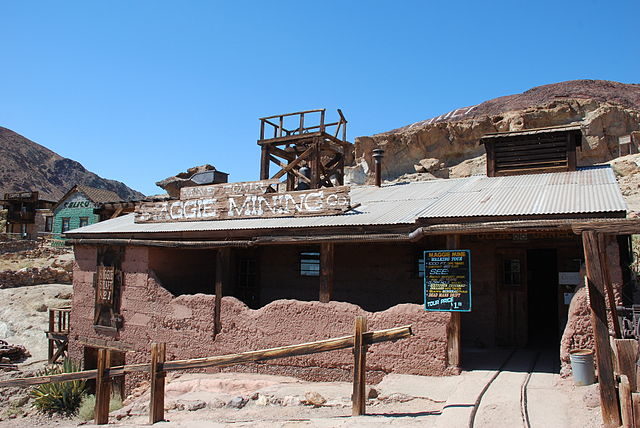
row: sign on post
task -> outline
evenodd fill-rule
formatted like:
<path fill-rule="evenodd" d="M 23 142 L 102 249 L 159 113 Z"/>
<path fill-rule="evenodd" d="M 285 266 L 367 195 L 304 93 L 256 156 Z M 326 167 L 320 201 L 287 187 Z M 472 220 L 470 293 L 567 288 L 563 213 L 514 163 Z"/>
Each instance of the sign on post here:
<path fill-rule="evenodd" d="M 434 251 L 424 251 L 424 284 L 425 310 L 432 311 L 442 311 L 467 312 L 471 311 L 471 283 L 470 250 L 436 250 Z"/>

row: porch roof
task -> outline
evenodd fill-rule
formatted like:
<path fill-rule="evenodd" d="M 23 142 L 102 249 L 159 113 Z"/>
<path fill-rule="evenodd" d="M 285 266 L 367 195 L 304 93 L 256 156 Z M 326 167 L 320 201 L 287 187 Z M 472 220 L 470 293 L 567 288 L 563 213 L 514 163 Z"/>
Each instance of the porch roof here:
<path fill-rule="evenodd" d="M 374 186 L 353 186 L 350 192 L 352 204 L 360 204 L 357 208 L 345 214 L 330 216 L 265 218 L 159 223 L 135 223 L 133 214 L 105 221 L 67 232 L 71 238 L 109 234 L 252 230 L 354 226 L 411 225 L 422 219 L 430 219 L 440 223 L 450 222 L 452 218 L 494 218 L 496 222 L 507 217 L 520 216 L 567 216 L 588 215 L 592 217 L 626 213 L 626 206 L 612 170 L 608 165 L 580 169 L 576 171 L 539 174 L 491 177 L 481 175 L 464 178 L 405 183 L 386 184 L 379 188 Z"/>

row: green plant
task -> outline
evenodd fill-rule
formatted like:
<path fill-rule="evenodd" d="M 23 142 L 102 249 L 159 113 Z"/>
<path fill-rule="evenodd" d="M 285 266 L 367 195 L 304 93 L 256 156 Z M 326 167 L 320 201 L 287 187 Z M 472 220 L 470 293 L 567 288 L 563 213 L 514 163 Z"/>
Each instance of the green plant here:
<path fill-rule="evenodd" d="M 91 395 L 85 395 L 82 400 L 78 412 L 78 416 L 83 420 L 88 421 L 94 419 L 95 401 L 95 395 L 89 394 Z M 109 412 L 120 409 L 123 405 L 121 397 L 118 393 L 113 393 L 110 398 L 109 407 Z"/>
<path fill-rule="evenodd" d="M 84 394 L 85 395 L 86 381 L 82 380 L 59 382 L 40 385 L 36 387 L 31 391 L 31 395 L 34 399 L 34 405 L 38 411 L 51 414 L 56 413 L 64 415 L 73 415 L 77 412 Z M 71 373 L 81 371 L 81 365 L 73 360 L 65 359 L 62 365 L 54 366 L 50 366 L 40 371 L 37 376 L 46 376 L 64 373 Z"/>

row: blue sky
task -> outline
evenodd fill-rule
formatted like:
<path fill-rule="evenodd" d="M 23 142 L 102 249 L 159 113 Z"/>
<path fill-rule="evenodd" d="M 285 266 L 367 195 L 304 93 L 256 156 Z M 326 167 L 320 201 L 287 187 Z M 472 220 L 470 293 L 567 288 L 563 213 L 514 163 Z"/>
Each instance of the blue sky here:
<path fill-rule="evenodd" d="M 162 192 L 153 183 L 192 166 L 209 163 L 230 174 L 233 182 L 259 179 L 258 117 L 315 108 L 342 109 L 349 121 L 348 138 L 382 132 L 503 95 L 517 93 L 538 85 L 574 79 L 603 79 L 640 84 L 640 38 L 638 34 L 639 1 L 457 1 L 283 1 L 279 2 L 243 1 L 5 1 L 0 4 L 0 55 L 0 125 L 14 130 L 106 178 L 117 179 L 148 195 Z"/>

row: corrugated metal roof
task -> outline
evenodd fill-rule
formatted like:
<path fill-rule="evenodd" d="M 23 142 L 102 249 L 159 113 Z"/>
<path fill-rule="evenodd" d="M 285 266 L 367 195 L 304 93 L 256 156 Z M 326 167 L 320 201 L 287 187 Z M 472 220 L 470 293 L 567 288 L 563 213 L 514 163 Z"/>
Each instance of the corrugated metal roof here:
<path fill-rule="evenodd" d="M 271 218 L 135 224 L 133 214 L 102 222 L 68 232 L 67 235 L 84 235 L 114 233 L 144 233 L 198 231 L 220 231 L 266 229 L 305 228 L 335 226 L 414 224 L 418 218 L 476 217 L 500 217 L 505 216 L 625 212 L 626 207 L 611 167 L 589 167 L 577 171 L 498 177 L 474 176 L 467 178 L 393 184 L 385 185 L 380 188 L 373 186 L 360 186 L 350 189 L 352 204 L 361 203 L 359 207 L 349 213 L 332 216 Z"/>
<path fill-rule="evenodd" d="M 514 136 L 539 134 L 543 133 L 560 132 L 581 130 L 581 125 L 578 123 L 571 123 L 573 124 L 562 125 L 550 127 L 529 129 L 517 131 L 499 132 L 486 134 L 480 139 L 496 138 Z"/>

